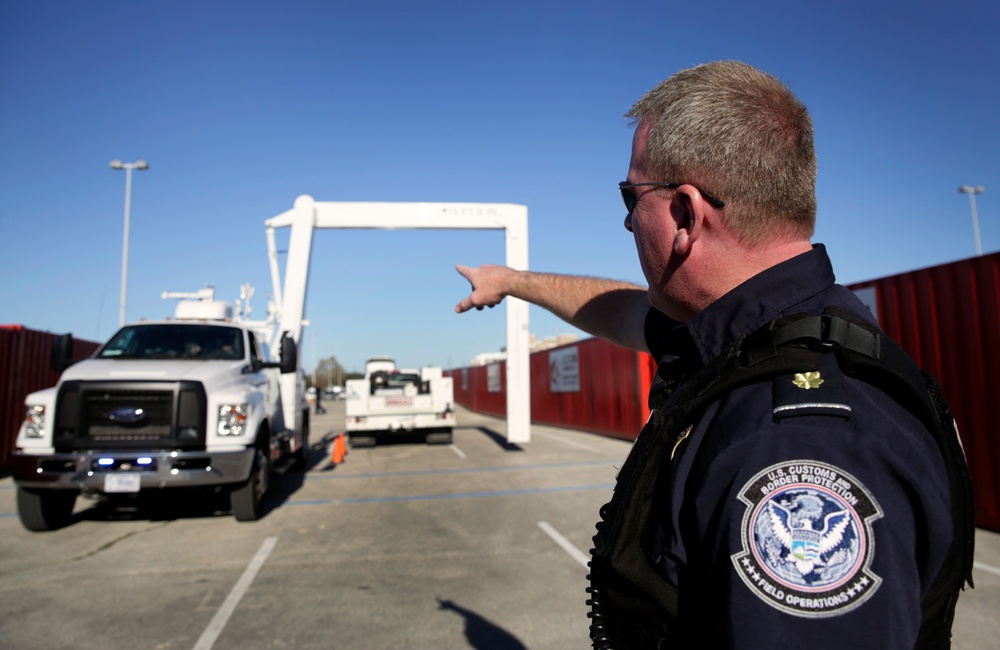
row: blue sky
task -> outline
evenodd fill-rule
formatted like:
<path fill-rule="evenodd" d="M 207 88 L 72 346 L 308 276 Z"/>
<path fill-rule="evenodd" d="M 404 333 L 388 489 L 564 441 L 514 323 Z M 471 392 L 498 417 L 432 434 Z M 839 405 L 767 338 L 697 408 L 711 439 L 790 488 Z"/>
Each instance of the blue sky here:
<path fill-rule="evenodd" d="M 969 199 L 956 191 L 960 184 L 984 185 L 977 202 L 983 252 L 1000 250 L 999 5 L 994 1 L 681 2 L 273 1 L 106 1 L 6 0 L 0 3 L 0 219 L 3 235 L 0 322 L 104 341 L 118 325 L 125 173 L 109 169 L 109 160 L 147 160 L 151 169 L 133 174 L 128 271 L 128 319 L 159 318 L 173 313 L 160 292 L 216 287 L 217 297 L 235 301 L 242 283 L 255 285 L 254 315 L 263 316 L 271 289 L 263 222 L 289 209 L 301 193 L 322 201 L 448 201 L 514 203 L 528 206 L 530 268 L 644 282 L 615 185 L 626 174 L 632 130 L 622 115 L 639 96 L 679 69 L 712 60 L 741 59 L 778 76 L 810 106 L 817 134 L 819 221 L 815 241 L 827 244 L 841 283 L 851 283 L 971 257 L 975 252 Z M 394 354 L 403 365 L 464 366 L 474 354 L 504 346 L 503 309 L 455 315 L 452 308 L 469 290 L 454 264 L 503 263 L 503 237 L 495 231 L 324 231 L 315 234 L 308 295 L 304 358 L 308 370 L 318 357 L 335 356 L 351 371 L 372 354 Z M 531 331 L 540 337 L 575 331 L 540 309 L 531 308 Z"/>

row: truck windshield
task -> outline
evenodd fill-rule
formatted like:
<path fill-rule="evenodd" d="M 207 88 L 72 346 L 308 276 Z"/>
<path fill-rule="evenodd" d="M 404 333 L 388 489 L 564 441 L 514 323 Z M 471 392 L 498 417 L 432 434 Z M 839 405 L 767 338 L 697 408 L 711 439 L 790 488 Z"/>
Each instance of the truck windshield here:
<path fill-rule="evenodd" d="M 180 324 L 167 323 L 127 326 L 117 332 L 99 351 L 96 358 L 141 359 L 161 359 L 240 360 L 244 358 L 244 343 L 241 329 L 227 326 Z"/>

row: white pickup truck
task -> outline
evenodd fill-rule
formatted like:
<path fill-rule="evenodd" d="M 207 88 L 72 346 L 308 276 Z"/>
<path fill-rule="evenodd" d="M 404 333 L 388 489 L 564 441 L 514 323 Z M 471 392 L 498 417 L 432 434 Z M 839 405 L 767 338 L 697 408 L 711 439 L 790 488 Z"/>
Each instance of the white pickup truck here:
<path fill-rule="evenodd" d="M 398 369 L 392 357 L 382 356 L 368 358 L 364 379 L 347 380 L 346 385 L 346 431 L 353 446 L 373 446 L 379 437 L 404 434 L 418 436 L 428 443 L 447 444 L 452 443 L 455 420 L 452 378 L 443 376 L 441 368 L 428 366 L 420 369 Z"/>
<path fill-rule="evenodd" d="M 53 365 L 65 370 L 55 387 L 32 393 L 26 397 L 26 419 L 20 428 L 11 462 L 21 522 L 31 531 L 53 530 L 69 523 L 78 494 L 110 499 L 171 488 L 202 487 L 228 494 L 234 517 L 242 522 L 259 519 L 271 470 L 305 466 L 309 424 L 302 389 L 283 396 L 279 388 L 279 373 L 298 373 L 297 349 L 293 339 L 282 337 L 280 362 L 271 361 L 267 348 L 248 324 L 230 321 L 231 309 L 221 300 L 180 301 L 174 320 L 136 323 L 124 326 L 90 358 L 69 366 L 65 336 L 56 342 L 63 349 L 53 351 Z M 285 421 L 282 400 L 296 401 L 296 422 Z"/>

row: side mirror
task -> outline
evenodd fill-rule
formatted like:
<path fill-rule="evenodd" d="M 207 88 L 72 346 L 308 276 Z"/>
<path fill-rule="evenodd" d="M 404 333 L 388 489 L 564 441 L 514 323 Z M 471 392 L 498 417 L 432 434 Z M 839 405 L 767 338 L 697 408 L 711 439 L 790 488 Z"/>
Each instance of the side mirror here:
<path fill-rule="evenodd" d="M 281 374 L 287 374 L 296 372 L 298 368 L 297 347 L 295 341 L 285 332 L 282 336 L 280 347 L 281 360 L 279 366 Z"/>
<path fill-rule="evenodd" d="M 295 341 L 286 333 L 282 334 L 280 346 L 280 362 L 255 362 L 252 367 L 255 372 L 263 368 L 278 368 L 281 374 L 287 374 L 296 372 L 298 368 L 297 349 Z"/>
<path fill-rule="evenodd" d="M 74 361 L 72 357 L 73 347 L 73 338 L 71 333 L 67 333 L 56 337 L 53 343 L 50 362 L 52 369 L 60 373 L 72 365 Z"/>

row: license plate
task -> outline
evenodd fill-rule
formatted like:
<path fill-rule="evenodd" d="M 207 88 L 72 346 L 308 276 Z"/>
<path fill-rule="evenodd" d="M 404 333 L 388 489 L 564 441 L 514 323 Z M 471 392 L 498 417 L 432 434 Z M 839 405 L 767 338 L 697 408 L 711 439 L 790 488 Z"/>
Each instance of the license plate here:
<path fill-rule="evenodd" d="M 140 491 L 140 476 L 136 474 L 109 474 L 105 476 L 104 485 L 104 491 L 107 493 L 134 493 Z"/>

